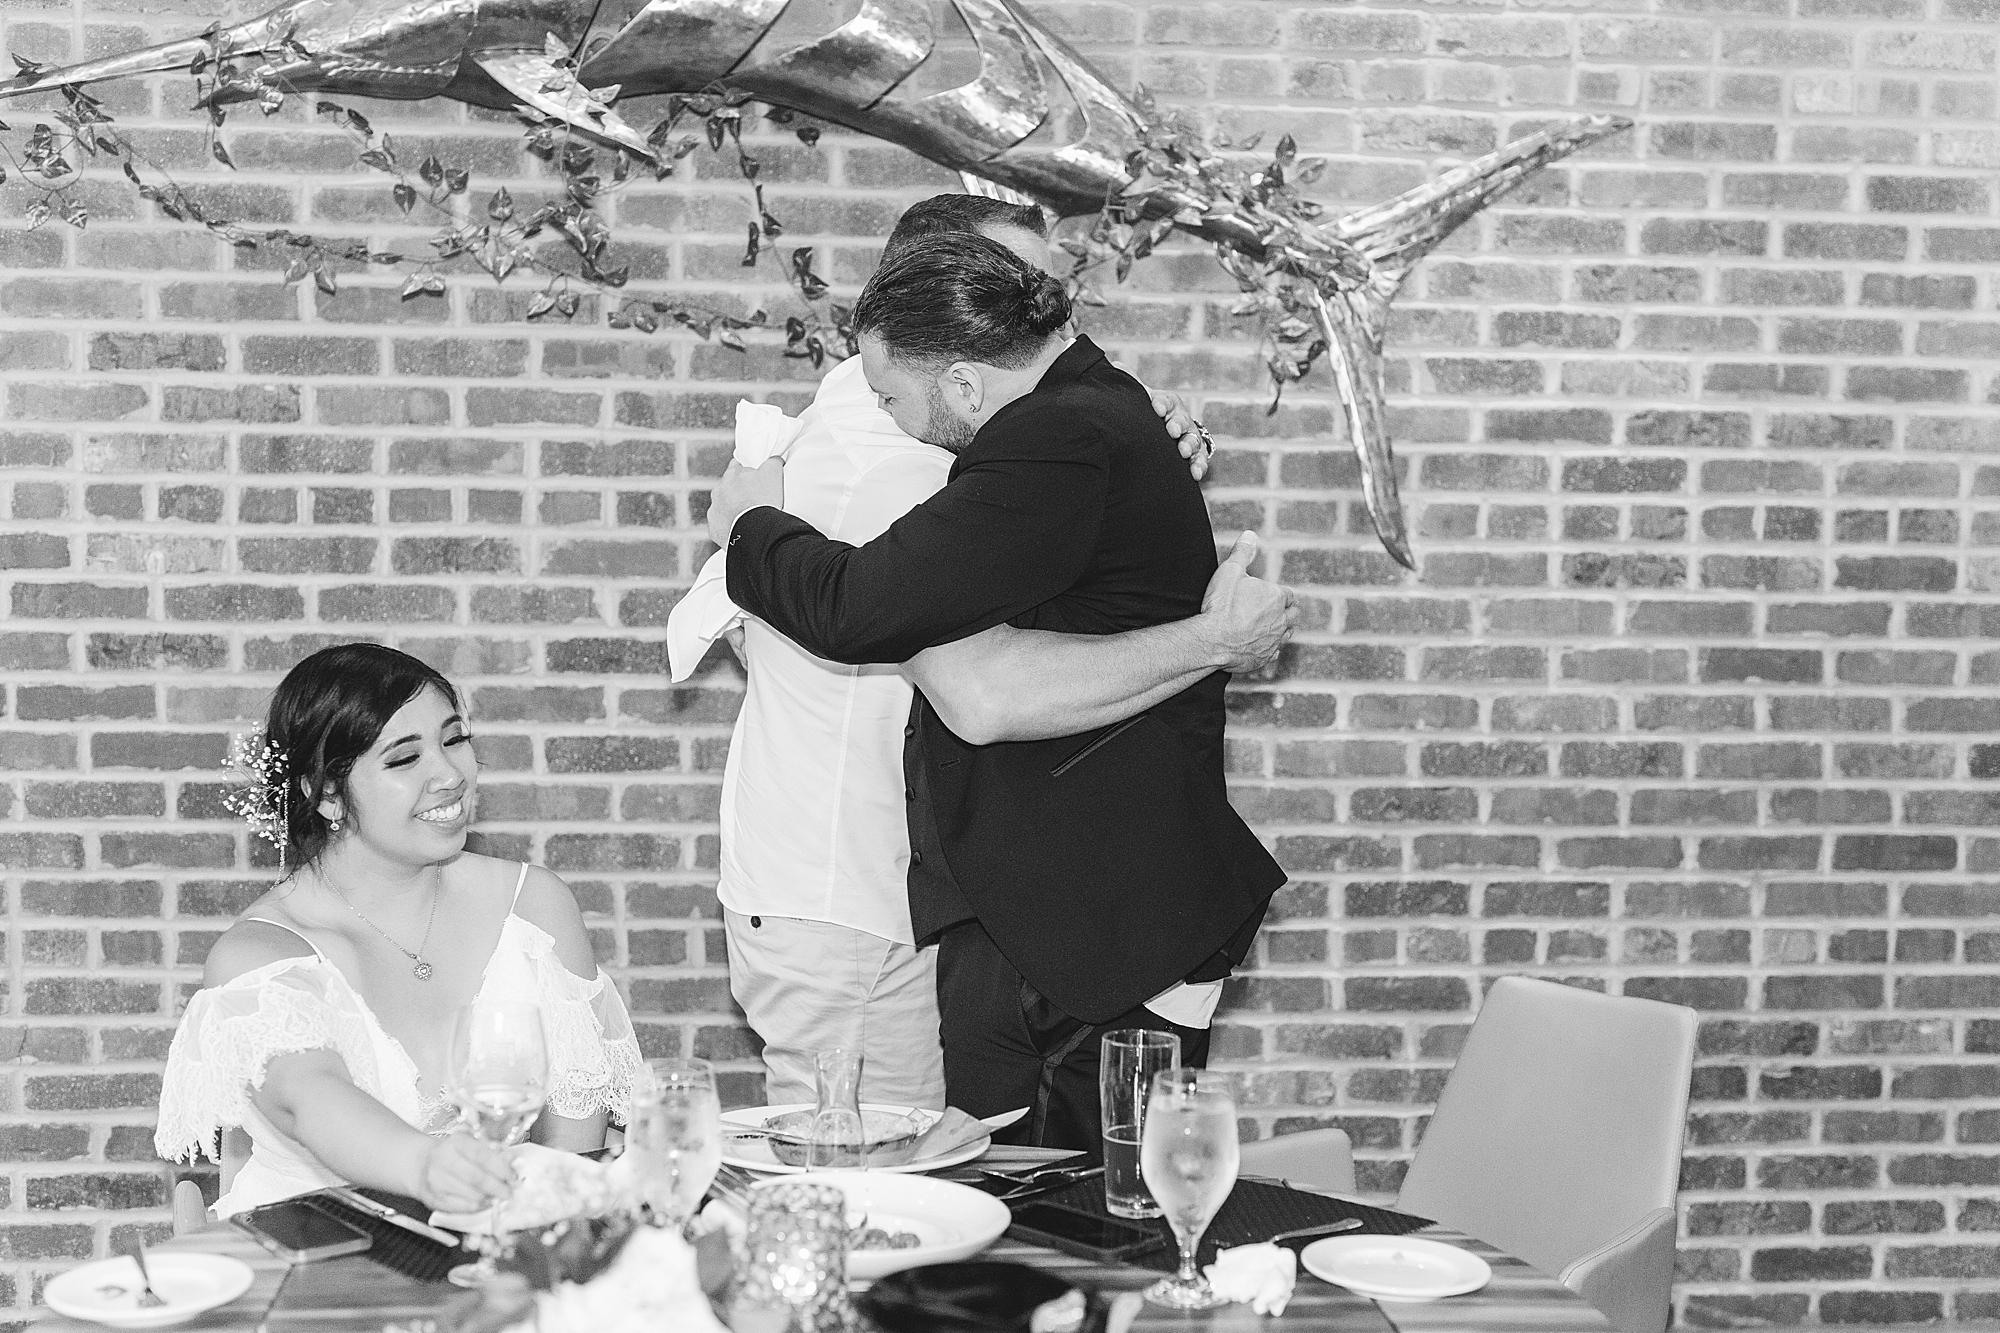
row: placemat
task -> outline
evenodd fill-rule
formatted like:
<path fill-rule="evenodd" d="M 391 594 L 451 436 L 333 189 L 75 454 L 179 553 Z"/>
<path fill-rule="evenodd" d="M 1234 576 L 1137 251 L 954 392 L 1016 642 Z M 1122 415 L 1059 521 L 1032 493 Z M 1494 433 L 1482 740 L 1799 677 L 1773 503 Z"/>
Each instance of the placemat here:
<path fill-rule="evenodd" d="M 1357 1217 L 1364 1223 L 1359 1230 L 1338 1234 L 1403 1235 L 1431 1224 L 1431 1219 L 1259 1181 L 1239 1180 L 1203 1237 L 1198 1253 L 1198 1264 L 1213 1262 L 1217 1248 L 1261 1242 L 1284 1231 L 1320 1225 Z M 1092 1178 L 1022 1203 L 1050 1202 L 1107 1218 L 1102 1178 Z M 1177 1266 L 1177 1250 L 1171 1247 L 1131 1261 L 1140 1266 L 1170 1273 Z M 1170 1237 L 1171 1229 L 1163 1218 L 1133 1224 L 1154 1227 Z M 1296 1251 L 1319 1237 L 1308 1237 L 1280 1243 Z"/>
<path fill-rule="evenodd" d="M 466 1251 L 411 1232 L 390 1222 L 323 1194 L 316 1194 L 305 1200 L 312 1206 L 368 1233 L 374 1242 L 364 1257 L 396 1272 L 423 1282 L 442 1282 L 451 1268 L 472 1258 Z M 388 1199 L 398 1199 L 404 1196 L 388 1195 Z"/>

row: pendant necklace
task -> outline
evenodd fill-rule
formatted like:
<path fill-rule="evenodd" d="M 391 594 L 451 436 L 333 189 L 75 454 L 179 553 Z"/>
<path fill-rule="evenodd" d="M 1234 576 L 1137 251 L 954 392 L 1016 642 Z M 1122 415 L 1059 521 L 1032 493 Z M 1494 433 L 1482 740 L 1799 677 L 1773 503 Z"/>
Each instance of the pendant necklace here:
<path fill-rule="evenodd" d="M 330 889 L 349 911 L 412 961 L 414 978 L 426 982 L 433 974 L 433 966 L 420 955 L 428 941 L 434 921 L 439 895 L 437 888 L 433 888 L 432 903 L 423 938 L 415 952 L 403 947 L 394 937 L 356 909 L 350 901 L 322 876 Z"/>

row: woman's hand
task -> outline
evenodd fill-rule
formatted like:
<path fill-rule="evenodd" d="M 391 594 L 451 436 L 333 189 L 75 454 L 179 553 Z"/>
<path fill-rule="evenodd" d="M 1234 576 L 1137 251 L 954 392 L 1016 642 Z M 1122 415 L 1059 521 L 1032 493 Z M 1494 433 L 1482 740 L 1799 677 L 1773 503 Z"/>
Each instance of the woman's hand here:
<path fill-rule="evenodd" d="M 422 1162 L 416 1195 L 435 1210 L 449 1212 L 478 1212 L 509 1196 L 515 1176 L 504 1152 L 465 1133 L 455 1133 L 435 1141 Z"/>

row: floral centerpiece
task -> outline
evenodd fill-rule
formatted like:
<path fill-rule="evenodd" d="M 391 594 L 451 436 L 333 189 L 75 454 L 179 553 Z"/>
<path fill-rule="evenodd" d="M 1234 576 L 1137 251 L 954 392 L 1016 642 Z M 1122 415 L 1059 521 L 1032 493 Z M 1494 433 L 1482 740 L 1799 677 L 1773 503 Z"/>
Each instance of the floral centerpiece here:
<path fill-rule="evenodd" d="M 715 1311 L 726 1295 L 735 1264 L 728 1234 L 716 1228 L 688 1241 L 677 1228 L 649 1225 L 629 1170 L 562 1153 L 525 1151 L 515 1159 L 518 1186 L 494 1222 L 512 1241 L 499 1263 L 503 1276 L 455 1299 L 441 1311 L 430 1330 L 410 1328 L 401 1333 L 496 1333 L 516 1327 L 540 1333 L 655 1333 L 670 1327 L 678 1333 L 723 1333 Z"/>

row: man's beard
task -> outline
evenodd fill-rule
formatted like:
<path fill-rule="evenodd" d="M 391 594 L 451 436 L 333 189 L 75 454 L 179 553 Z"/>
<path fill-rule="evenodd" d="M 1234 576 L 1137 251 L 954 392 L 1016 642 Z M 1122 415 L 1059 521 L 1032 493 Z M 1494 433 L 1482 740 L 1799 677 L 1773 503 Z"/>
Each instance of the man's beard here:
<path fill-rule="evenodd" d="M 927 433 L 926 442 L 957 454 L 973 443 L 979 428 L 960 419 L 949 410 L 942 388 L 935 378 L 926 380 Z"/>

